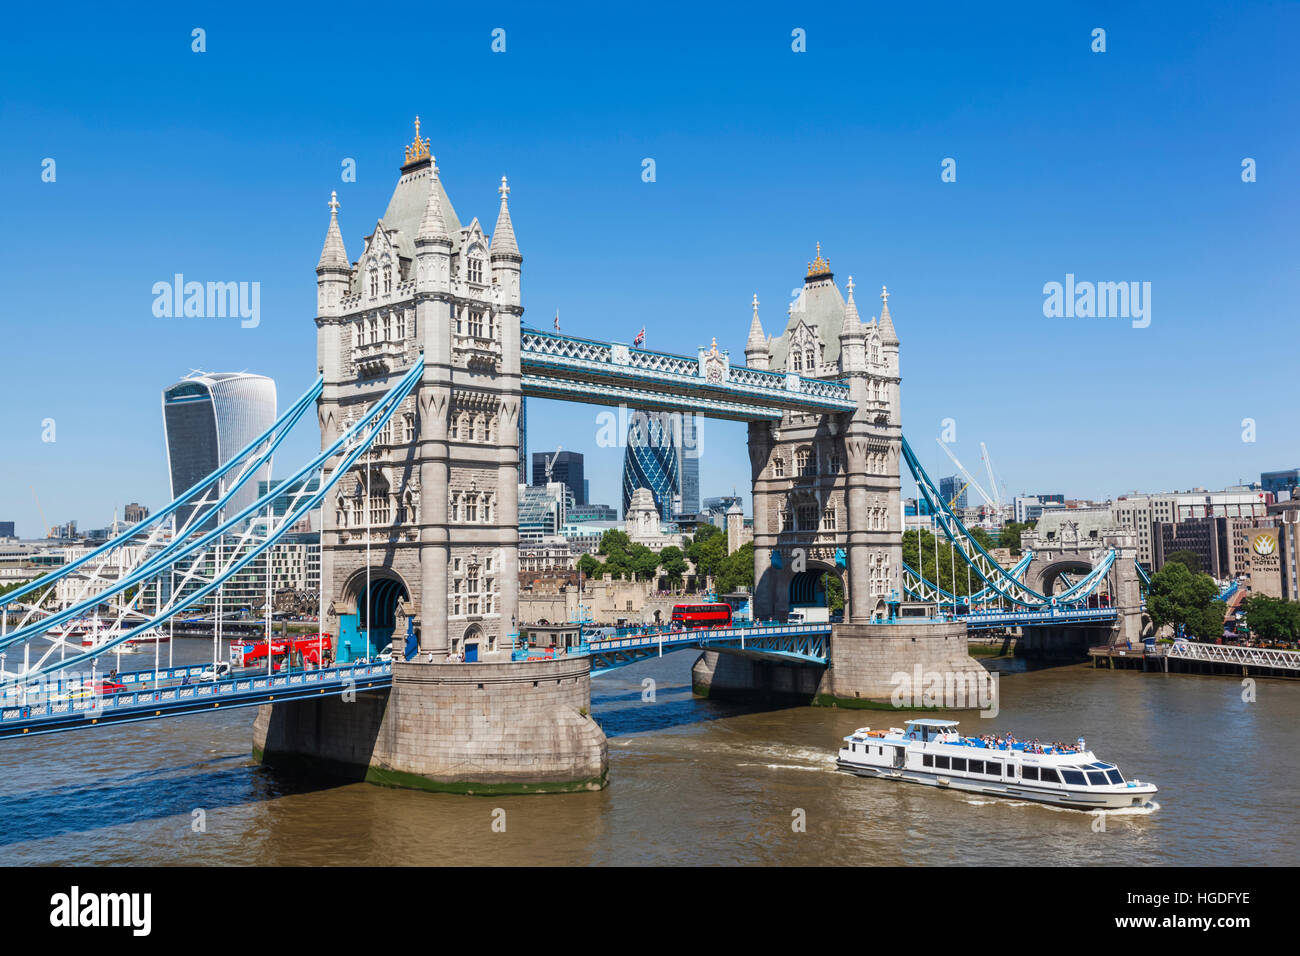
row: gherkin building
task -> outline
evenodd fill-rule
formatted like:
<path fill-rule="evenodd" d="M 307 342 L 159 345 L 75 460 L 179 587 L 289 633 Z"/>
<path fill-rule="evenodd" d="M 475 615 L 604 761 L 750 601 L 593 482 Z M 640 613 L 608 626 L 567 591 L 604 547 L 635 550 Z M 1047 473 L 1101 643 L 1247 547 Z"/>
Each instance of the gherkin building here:
<path fill-rule="evenodd" d="M 671 522 L 675 497 L 680 494 L 679 452 L 675 416 L 665 413 L 634 411 L 630 417 L 622 479 L 622 503 L 625 516 L 634 493 L 640 488 L 650 489 L 662 520 Z"/>

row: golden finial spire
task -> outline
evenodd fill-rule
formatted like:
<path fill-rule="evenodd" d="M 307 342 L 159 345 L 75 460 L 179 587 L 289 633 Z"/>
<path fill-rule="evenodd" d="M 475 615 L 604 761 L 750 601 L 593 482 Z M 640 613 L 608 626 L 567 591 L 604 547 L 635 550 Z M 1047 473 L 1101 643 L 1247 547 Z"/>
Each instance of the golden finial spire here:
<path fill-rule="evenodd" d="M 414 121 L 415 133 L 414 143 L 405 147 L 406 165 L 430 157 L 430 142 L 428 138 L 421 140 L 420 133 L 420 120 L 418 114 Z"/>
<path fill-rule="evenodd" d="M 819 241 L 816 245 L 817 254 L 814 261 L 809 263 L 806 278 L 810 279 L 814 278 L 818 278 L 831 275 L 830 262 L 822 256 Z"/>

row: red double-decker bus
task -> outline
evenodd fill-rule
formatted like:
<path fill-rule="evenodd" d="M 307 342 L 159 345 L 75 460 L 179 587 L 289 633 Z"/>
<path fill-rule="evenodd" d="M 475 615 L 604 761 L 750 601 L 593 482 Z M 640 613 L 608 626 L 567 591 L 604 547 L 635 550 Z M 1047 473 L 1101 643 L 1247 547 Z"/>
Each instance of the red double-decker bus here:
<path fill-rule="evenodd" d="M 727 627 L 732 624 L 732 607 L 725 603 L 710 603 L 708 604 L 678 604 L 673 607 L 671 618 L 672 626 L 688 629 Z"/>

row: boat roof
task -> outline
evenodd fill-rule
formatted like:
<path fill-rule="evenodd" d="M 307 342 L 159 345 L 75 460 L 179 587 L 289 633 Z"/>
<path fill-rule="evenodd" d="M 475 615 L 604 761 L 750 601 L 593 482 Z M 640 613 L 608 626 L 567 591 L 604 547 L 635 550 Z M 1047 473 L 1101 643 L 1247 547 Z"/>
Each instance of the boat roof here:
<path fill-rule="evenodd" d="M 918 719 L 906 721 L 905 724 L 909 726 L 913 725 L 933 727 L 957 727 L 959 722 L 950 720 L 934 719 L 922 718 L 924 719 Z"/>

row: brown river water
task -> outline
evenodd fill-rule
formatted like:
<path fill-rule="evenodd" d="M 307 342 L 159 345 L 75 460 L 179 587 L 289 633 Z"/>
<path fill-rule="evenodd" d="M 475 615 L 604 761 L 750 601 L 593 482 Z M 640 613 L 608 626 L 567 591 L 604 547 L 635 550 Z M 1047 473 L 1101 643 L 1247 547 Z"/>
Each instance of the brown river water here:
<path fill-rule="evenodd" d="M 610 787 L 597 793 L 514 797 L 463 797 L 305 779 L 260 767 L 250 760 L 252 708 L 0 743 L 0 864 L 302 865 L 822 865 L 1280 865 L 1300 862 L 1300 761 L 1293 736 L 1300 725 L 1300 683 L 1259 680 L 1251 703 L 1235 678 L 1100 671 L 1079 665 L 1003 675 L 999 716 L 987 721 L 973 711 L 952 714 L 965 733 L 1011 732 L 1020 737 L 1069 740 L 1083 735 L 1099 758 L 1161 788 L 1153 808 L 1106 813 L 1101 831 L 1093 814 L 846 775 L 833 768 L 840 738 L 860 726 L 899 726 L 908 714 L 799 707 L 776 709 L 698 700 L 690 694 L 689 668 L 697 654 L 686 650 L 593 680 L 593 714 L 609 736 Z M 178 640 L 175 661 L 211 659 L 210 642 Z M 656 681 L 656 701 L 641 701 L 645 676 Z M 123 660 L 125 669 L 147 668 L 152 654 Z"/>

